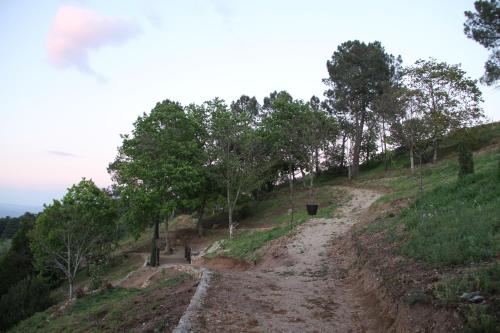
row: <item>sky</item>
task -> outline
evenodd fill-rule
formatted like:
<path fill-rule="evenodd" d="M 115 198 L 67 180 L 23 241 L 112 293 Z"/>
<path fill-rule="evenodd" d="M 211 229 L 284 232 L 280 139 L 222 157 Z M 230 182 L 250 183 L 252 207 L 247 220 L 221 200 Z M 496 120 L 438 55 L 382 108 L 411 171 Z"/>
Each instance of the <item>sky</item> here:
<path fill-rule="evenodd" d="M 120 134 L 130 133 L 138 116 L 151 110 L 157 102 L 167 99 L 178 101 L 183 104 L 204 102 L 218 96 L 229 102 L 244 94 L 262 99 L 274 90 L 286 90 L 296 98 L 308 100 L 312 95 L 322 96 L 325 89 L 321 79 L 327 77 L 326 62 L 340 43 L 355 39 L 367 42 L 380 41 L 388 53 L 402 56 L 405 66 L 430 57 L 453 64 L 460 63 L 471 78 L 479 79 L 489 52 L 463 34 L 464 10 L 472 10 L 473 1 L 451 0 L 384 0 L 370 1 L 310 0 L 162 0 L 55 1 L 0 0 L 0 203 L 40 206 L 64 195 L 67 188 L 84 177 L 93 179 L 101 188 L 112 184 L 106 168 L 115 157 L 121 142 Z M 482 86 L 484 111 L 489 120 L 500 120 L 500 89 Z"/>

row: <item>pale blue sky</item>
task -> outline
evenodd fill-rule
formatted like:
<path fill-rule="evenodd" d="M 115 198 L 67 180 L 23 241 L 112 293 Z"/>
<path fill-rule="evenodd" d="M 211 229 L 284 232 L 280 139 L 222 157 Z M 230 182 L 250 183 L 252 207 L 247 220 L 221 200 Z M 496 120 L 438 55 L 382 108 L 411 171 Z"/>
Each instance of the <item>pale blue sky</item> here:
<path fill-rule="evenodd" d="M 313 94 L 321 96 L 325 88 L 320 79 L 327 77 L 325 63 L 339 44 L 352 38 L 368 42 L 379 39 L 388 52 L 402 55 L 405 65 L 418 59 L 431 57 L 454 64 L 459 62 L 472 78 L 480 78 L 488 52 L 463 34 L 464 10 L 472 9 L 472 1 L 445 0 L 437 1 L 313 1 L 242 1 L 217 0 L 55 1 L 0 0 L 0 156 L 0 202 L 39 205 L 63 194 L 66 188 L 83 177 L 92 178 L 102 187 L 111 184 L 106 169 L 121 142 L 119 134 L 130 132 L 133 122 L 140 113 L 149 111 L 158 101 L 168 98 L 186 104 L 190 102 L 200 103 L 217 96 L 230 101 L 244 94 L 257 96 L 260 100 L 274 90 L 287 90 L 296 98 L 308 99 Z M 88 41 L 83 36 L 83 46 L 64 51 L 48 48 L 48 41 L 54 40 L 55 22 L 72 25 L 63 16 L 75 10 L 78 15 L 84 13 L 116 29 Z M 491 119 L 500 120 L 500 91 L 482 86 L 485 114 Z"/>

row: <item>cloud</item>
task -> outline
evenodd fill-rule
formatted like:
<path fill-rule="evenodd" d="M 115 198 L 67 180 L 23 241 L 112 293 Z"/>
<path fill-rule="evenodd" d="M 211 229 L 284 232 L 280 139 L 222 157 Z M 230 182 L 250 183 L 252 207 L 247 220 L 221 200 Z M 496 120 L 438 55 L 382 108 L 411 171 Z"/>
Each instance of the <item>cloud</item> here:
<path fill-rule="evenodd" d="M 139 27 L 135 24 L 126 20 L 104 16 L 90 10 L 78 7 L 68 5 L 64 5 L 59 8 L 47 38 L 47 50 L 49 62 L 58 68 L 75 67 L 82 72 L 96 76 L 99 80 L 105 79 L 93 70 L 89 63 L 89 52 L 107 45 L 117 45 L 125 42 L 139 33 L 140 31 Z"/>
<path fill-rule="evenodd" d="M 62 151 L 54 150 L 50 150 L 46 152 L 53 155 L 55 155 L 63 157 L 73 157 L 71 158 L 79 157 L 78 155 L 71 153 Z"/>

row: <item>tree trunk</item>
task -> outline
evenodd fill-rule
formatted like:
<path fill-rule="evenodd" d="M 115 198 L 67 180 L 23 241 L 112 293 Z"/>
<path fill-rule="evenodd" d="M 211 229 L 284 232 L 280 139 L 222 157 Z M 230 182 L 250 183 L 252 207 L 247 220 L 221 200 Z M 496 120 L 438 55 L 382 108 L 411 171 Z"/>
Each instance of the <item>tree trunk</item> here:
<path fill-rule="evenodd" d="M 307 181 L 305 173 L 303 169 L 302 168 L 301 166 L 300 170 L 302 178 L 304 188 L 307 188 Z"/>
<path fill-rule="evenodd" d="M 345 133 L 342 137 L 341 159 L 341 163 L 340 167 L 343 169 L 345 165 L 345 152 L 347 136 Z"/>
<path fill-rule="evenodd" d="M 198 219 L 197 223 L 198 235 L 200 238 L 203 234 L 203 225 L 202 225 L 206 204 L 207 201 L 205 197 L 202 199 L 202 203 L 199 209 L 198 214 Z"/>
<path fill-rule="evenodd" d="M 290 210 L 290 227 L 294 226 L 293 225 L 294 219 L 294 195 L 293 180 L 294 176 L 293 175 L 293 171 L 292 164 L 290 164 L 289 169 L 289 187 L 290 193 L 289 191 Z"/>
<path fill-rule="evenodd" d="M 313 188 L 314 182 L 313 184 L 314 176 L 314 172 L 311 171 L 310 176 L 309 193 L 309 200 L 311 204 L 315 202 L 312 201 L 314 200 L 313 195 Z"/>
<path fill-rule="evenodd" d="M 438 152 L 439 144 L 437 139 L 435 139 L 433 143 L 433 163 L 434 165 L 437 161 L 438 156 Z"/>
<path fill-rule="evenodd" d="M 150 265 L 154 267 L 159 265 L 159 250 L 157 245 L 157 241 L 159 237 L 159 221 L 158 218 L 155 222 L 154 228 L 154 232 L 152 242 L 152 246 L 150 258 Z"/>
<path fill-rule="evenodd" d="M 165 219 L 165 253 L 172 254 L 170 249 L 169 234 L 169 223 L 172 219 L 172 214 L 170 217 Z M 159 254 L 159 250 L 158 248 L 158 252 Z"/>
<path fill-rule="evenodd" d="M 415 170 L 414 160 L 414 156 L 413 145 L 410 148 L 410 161 L 411 169 L 411 173 L 414 174 Z"/>
<path fill-rule="evenodd" d="M 359 161 L 361 149 L 362 137 L 364 125 L 365 117 L 365 112 L 364 108 L 361 112 L 360 119 L 359 123 L 357 123 L 355 141 L 353 150 L 352 169 L 351 173 L 353 178 L 357 177 L 359 173 Z"/>
<path fill-rule="evenodd" d="M 382 148 L 384 156 L 384 171 L 387 171 L 388 169 L 388 160 L 387 151 L 386 140 L 385 121 L 383 121 L 382 124 L 382 138 L 381 136 L 382 144 Z"/>
<path fill-rule="evenodd" d="M 423 180 L 422 163 L 422 156 L 420 153 L 419 165 L 420 177 L 420 181 L 419 188 L 421 195 L 423 192 Z"/>
<path fill-rule="evenodd" d="M 319 171 L 319 149 L 317 146 L 315 149 L 315 172 L 318 173 Z"/>
<path fill-rule="evenodd" d="M 231 240 L 233 237 L 233 211 L 230 196 L 230 185 L 228 182 L 227 189 L 227 197 L 228 215 L 229 232 L 229 236 Z"/>
<path fill-rule="evenodd" d="M 69 299 L 70 301 L 73 297 L 73 281 L 72 279 L 68 279 L 69 285 Z"/>

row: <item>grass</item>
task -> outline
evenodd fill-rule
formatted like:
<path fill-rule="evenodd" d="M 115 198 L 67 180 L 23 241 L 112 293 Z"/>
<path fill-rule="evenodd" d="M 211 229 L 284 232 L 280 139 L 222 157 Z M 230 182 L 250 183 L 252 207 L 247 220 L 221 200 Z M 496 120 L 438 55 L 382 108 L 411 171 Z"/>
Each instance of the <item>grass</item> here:
<path fill-rule="evenodd" d="M 437 299 L 448 305 L 453 304 L 459 304 L 461 301 L 460 296 L 464 293 L 478 291 L 484 296 L 493 295 L 500 292 L 500 263 L 493 263 L 495 264 L 483 267 L 468 273 L 462 274 L 458 276 L 452 276 L 444 279 L 435 285 L 434 290 L 434 294 Z"/>
<path fill-rule="evenodd" d="M 287 213 L 273 216 L 272 212 L 276 209 L 276 203 L 281 201 L 287 195 L 284 191 L 282 195 L 267 203 L 267 208 L 259 215 L 272 216 L 273 227 L 268 230 L 244 231 L 238 234 L 232 239 L 225 238 L 221 242 L 222 252 L 212 254 L 208 257 L 213 257 L 219 254 L 235 258 L 240 260 L 251 261 L 257 260 L 260 255 L 257 250 L 263 247 L 268 242 L 286 235 L 292 231 L 295 227 L 307 221 L 310 217 L 306 212 L 305 207 L 297 209 L 294 214 L 294 222 L 293 227 L 288 224 L 291 216 Z M 321 203 L 316 218 L 322 218 L 331 217 L 339 203 L 348 199 L 342 191 L 335 190 L 330 186 L 321 186 L 317 192 Z M 297 201 L 305 205 L 307 198 L 305 191 L 297 193 L 298 200 Z"/>
<path fill-rule="evenodd" d="M 158 308 L 163 299 L 157 297 L 160 293 L 168 296 L 168 288 L 174 287 L 183 283 L 192 278 L 188 273 L 183 273 L 171 279 L 161 281 L 145 289 L 133 289 L 117 288 L 86 296 L 77 300 L 74 304 L 61 311 L 54 307 L 43 312 L 38 313 L 14 327 L 10 332 L 122 332 L 127 331 L 137 324 L 138 316 L 144 316 L 144 320 L 148 319 L 157 321 L 155 331 L 163 331 L 162 322 L 157 316 L 161 314 L 162 310 Z M 171 299 L 162 301 L 176 302 Z M 149 318 L 152 314 L 156 314 L 153 318 Z"/>
<path fill-rule="evenodd" d="M 102 280 L 104 281 L 111 282 L 124 277 L 130 272 L 139 268 L 143 264 L 143 260 L 141 256 L 137 255 L 123 253 L 121 254 L 115 254 L 108 265 L 104 267 L 102 274 Z M 81 269 L 77 274 L 74 284 L 75 290 L 80 287 L 89 286 L 91 278 L 88 275 L 86 269 Z M 52 291 L 52 297 L 58 301 L 63 301 L 67 296 L 68 288 L 68 284 L 65 279 L 64 282 L 57 288 Z"/>
<path fill-rule="evenodd" d="M 409 172 L 407 164 L 402 160 L 409 157 L 402 155 L 396 157 L 397 168 L 385 172 L 382 165 L 363 173 L 357 181 L 362 185 L 384 187 L 390 190 L 389 194 L 382 197 L 377 203 L 391 206 L 397 201 L 403 199 L 412 203 L 399 214 L 385 217 L 368 224 L 363 230 L 366 234 L 384 233 L 385 237 L 377 238 L 395 246 L 395 251 L 419 262 L 432 269 L 447 269 L 447 277 L 437 282 L 433 288 L 433 297 L 438 304 L 457 307 L 463 318 L 463 332 L 500 332 L 500 255 L 500 152 L 490 145 L 500 142 L 500 123 L 478 127 L 475 131 L 474 148 L 481 149 L 474 154 L 475 173 L 458 180 L 458 166 L 454 149 L 459 139 L 450 137 L 443 144 L 443 151 L 447 155 L 438 163 L 424 165 L 422 169 L 423 181 L 423 193 L 419 191 L 419 169 L 415 176 Z M 460 298 L 463 292 L 479 291 L 488 300 L 483 304 L 469 304 Z M 416 292 L 408 297 L 408 304 L 426 303 L 430 301 L 426 294 Z"/>
<path fill-rule="evenodd" d="M 438 266 L 462 265 L 487 260 L 500 254 L 500 183 L 497 173 L 499 155 L 494 150 L 475 155 L 475 163 L 476 173 L 457 180 L 458 166 L 454 159 L 447 159 L 435 165 L 426 166 L 424 170 L 424 192 L 419 194 L 418 179 L 410 175 L 402 176 L 403 170 L 398 177 L 378 178 L 373 175 L 363 180 L 364 184 L 377 184 L 390 188 L 393 192 L 381 198 L 378 203 L 391 202 L 403 198 L 415 199 L 413 203 L 398 216 L 368 225 L 365 230 L 370 234 L 385 231 L 387 235 L 387 241 L 397 241 L 401 243 L 400 252 L 417 260 Z"/>
<path fill-rule="evenodd" d="M 458 276 L 453 276 L 442 280 L 433 288 L 434 296 L 440 301 L 446 305 L 452 305 L 459 306 L 461 302 L 460 296 L 464 293 L 475 291 L 479 291 L 481 296 L 489 298 L 485 304 L 468 304 L 461 307 L 464 314 L 464 332 L 500 332 L 500 294 L 500 262 L 489 266 L 480 268 L 472 272 Z"/>

